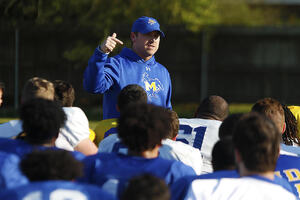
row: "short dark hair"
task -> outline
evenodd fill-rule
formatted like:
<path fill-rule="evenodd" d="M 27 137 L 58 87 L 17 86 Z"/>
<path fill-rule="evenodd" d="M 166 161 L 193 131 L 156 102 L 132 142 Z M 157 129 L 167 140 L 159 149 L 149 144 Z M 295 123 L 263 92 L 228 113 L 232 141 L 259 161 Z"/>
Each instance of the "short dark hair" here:
<path fill-rule="evenodd" d="M 73 180 L 82 176 L 83 174 L 83 165 L 80 161 L 76 160 L 70 152 L 63 150 L 52 150 L 48 149 L 50 150 L 34 151 L 26 155 L 22 160 L 20 164 L 21 171 L 27 176 L 30 181 L 36 181 L 57 180 Z"/>
<path fill-rule="evenodd" d="M 142 152 L 148 150 L 152 150 L 157 145 L 161 145 L 161 140 L 167 138 L 169 133 L 171 121 L 171 117 L 169 112 L 165 109 L 161 107 L 150 104 L 144 104 L 131 104 L 122 111 L 118 120 L 118 124 L 117 128 L 119 137 L 124 144 L 128 147 L 128 149 L 134 152 Z"/>
<path fill-rule="evenodd" d="M 168 187 L 164 180 L 149 174 L 145 174 L 138 176 L 131 179 L 127 187 L 121 196 L 121 200 L 169 200 L 170 198 L 170 192 Z"/>
<path fill-rule="evenodd" d="M 225 170 L 233 170 L 236 168 L 234 154 L 234 149 L 233 145 L 232 138 L 228 137 L 220 140 L 214 145 L 212 152 L 212 163 L 214 171 Z"/>
<path fill-rule="evenodd" d="M 230 115 L 226 118 L 225 119 L 221 124 L 219 128 L 219 138 L 222 139 L 228 137 L 232 137 L 233 133 L 233 131 L 238 121 L 243 114 L 241 113 L 235 113 Z"/>
<path fill-rule="evenodd" d="M 39 98 L 35 98 L 28 101 L 21 105 L 20 110 L 20 118 L 23 123 L 22 127 L 26 135 L 24 139 L 30 143 L 40 145 L 50 142 L 53 138 L 57 138 L 59 133 L 60 128 L 63 126 L 66 119 L 66 116 L 62 108 L 55 102 L 50 100 Z"/>
<path fill-rule="evenodd" d="M 120 111 L 122 110 L 128 105 L 132 103 L 147 103 L 147 94 L 145 90 L 140 86 L 136 84 L 132 84 L 128 85 L 121 90 L 118 96 L 118 101 L 117 103 L 120 110 Z"/>
<path fill-rule="evenodd" d="M 66 107 L 72 107 L 75 99 L 75 92 L 73 86 L 69 83 L 62 80 L 56 80 L 54 81 L 53 82 L 55 91 L 55 95 L 54 97 L 55 101 L 57 101 L 61 106 Z"/>
<path fill-rule="evenodd" d="M 282 132 L 285 120 L 284 115 L 284 111 L 282 106 L 280 102 L 275 99 L 271 98 L 267 97 L 269 98 L 264 98 L 259 100 L 253 105 L 252 110 L 253 111 L 257 112 L 264 115 L 273 121 L 280 132 Z"/>
<path fill-rule="evenodd" d="M 213 119 L 222 121 L 228 116 L 229 110 L 229 106 L 227 102 L 224 98 L 221 97 L 216 95 L 213 95 L 206 98 L 201 102 L 194 115 L 195 119 L 196 118 Z"/>
<path fill-rule="evenodd" d="M 255 112 L 251 112 L 246 114 L 242 116 L 235 128 L 233 135 L 233 139 L 234 147 L 240 154 L 246 168 L 251 171 L 262 172 L 270 171 L 274 171 L 276 166 L 276 162 L 278 158 L 279 151 L 280 145 L 280 139 L 281 135 L 277 128 L 271 120 L 264 116 L 260 114 Z"/>

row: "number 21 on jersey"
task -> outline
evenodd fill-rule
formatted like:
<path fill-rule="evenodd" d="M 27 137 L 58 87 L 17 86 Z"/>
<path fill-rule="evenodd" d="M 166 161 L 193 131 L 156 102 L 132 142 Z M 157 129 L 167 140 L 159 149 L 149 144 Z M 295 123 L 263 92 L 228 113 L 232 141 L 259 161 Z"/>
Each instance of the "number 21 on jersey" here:
<path fill-rule="evenodd" d="M 201 126 L 193 128 L 189 125 L 180 125 L 179 129 L 179 133 L 176 140 L 179 141 L 183 142 L 201 150 L 202 145 L 205 134 L 207 127 L 203 126 Z"/>

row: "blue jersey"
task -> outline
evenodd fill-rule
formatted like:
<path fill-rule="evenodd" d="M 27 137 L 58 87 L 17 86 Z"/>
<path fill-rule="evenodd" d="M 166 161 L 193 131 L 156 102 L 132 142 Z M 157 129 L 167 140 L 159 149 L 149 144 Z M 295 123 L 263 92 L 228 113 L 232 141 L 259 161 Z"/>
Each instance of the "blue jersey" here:
<path fill-rule="evenodd" d="M 25 141 L 19 139 L 1 138 L 0 139 L 0 151 L 6 152 L 8 153 L 12 153 L 17 155 L 21 158 L 23 158 L 26 154 L 30 153 L 34 150 L 43 150 L 50 149 L 57 150 L 61 150 L 61 149 L 54 147 L 47 147 L 35 145 L 32 145 L 28 143 Z M 85 158 L 85 155 L 81 153 L 76 151 L 71 151 L 73 152 L 70 152 L 76 159 L 81 161 L 82 160 Z"/>
<path fill-rule="evenodd" d="M 6 188 L 10 188 L 26 184 L 29 182 L 27 178 L 22 174 L 19 168 L 19 166 L 20 158 L 13 154 L 9 154 L 4 152 L 0 152 L 0 190 Z"/>
<path fill-rule="evenodd" d="M 104 189 L 115 195 L 120 195 L 129 179 L 135 176 L 143 174 L 148 173 L 165 180 L 167 184 L 171 185 L 175 181 L 180 178 L 187 175 L 195 175 L 194 170 L 190 167 L 185 165 L 179 161 L 167 160 L 158 157 L 152 159 L 148 159 L 141 157 L 136 157 L 113 153 L 102 153 L 91 156 L 89 156 L 83 161 L 85 166 L 84 172 L 84 176 L 80 181 L 96 184 L 100 186 Z"/>
<path fill-rule="evenodd" d="M 149 60 L 145 61 L 129 48 L 123 48 L 120 54 L 114 57 L 108 58 L 108 55 L 100 52 L 98 47 L 88 62 L 88 66 L 85 71 L 84 76 L 84 80 L 83 84 L 86 91 L 93 93 L 103 93 L 103 119 L 115 118 L 119 118 L 119 113 L 116 109 L 117 99 L 119 92 L 126 86 L 130 84 L 137 84 L 144 88 L 147 93 L 148 98 L 148 102 L 162 107 L 171 108 L 171 82 L 169 73 L 166 68 L 157 62 L 153 56 Z"/>
<path fill-rule="evenodd" d="M 280 155 L 277 161 L 277 164 L 275 172 L 278 176 L 282 177 L 288 181 L 292 186 L 294 194 L 299 198 L 300 198 L 300 157 L 293 156 L 287 155 Z"/>
<path fill-rule="evenodd" d="M 98 187 L 91 185 L 84 184 L 68 181 L 47 181 L 43 182 L 33 182 L 27 185 L 1 191 L 0 194 L 0 200 L 20 200 L 29 199 L 50 200 L 107 200 L 111 200 L 116 199 L 112 195 L 108 194 Z"/>
<path fill-rule="evenodd" d="M 238 178 L 240 177 L 237 171 L 235 170 L 221 170 L 211 173 L 205 174 L 198 176 L 189 176 L 181 178 L 173 184 L 171 189 L 172 199 L 184 199 L 186 196 L 191 184 L 194 180 L 205 179 L 212 179 L 233 178 Z M 272 180 L 259 176 L 253 175 L 255 176 L 249 176 L 249 177 L 261 180 L 281 186 L 290 192 L 294 192 L 293 191 L 291 187 L 287 181 L 279 177 L 275 176 L 274 175 L 274 180 Z"/>

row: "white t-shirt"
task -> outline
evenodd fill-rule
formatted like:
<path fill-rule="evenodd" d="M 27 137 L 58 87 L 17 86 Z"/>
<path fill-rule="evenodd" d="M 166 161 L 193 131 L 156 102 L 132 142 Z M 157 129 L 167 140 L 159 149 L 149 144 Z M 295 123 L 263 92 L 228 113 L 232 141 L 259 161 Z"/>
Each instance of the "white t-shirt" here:
<path fill-rule="evenodd" d="M 89 122 L 85 114 L 80 108 L 76 107 L 63 107 L 63 109 L 66 115 L 67 119 L 64 127 L 60 129 L 60 132 L 58 137 L 55 143 L 55 146 L 59 148 L 71 151 L 74 151 L 74 147 L 76 147 L 78 143 L 87 138 L 89 138 Z"/>
<path fill-rule="evenodd" d="M 295 200 L 296 198 L 294 195 L 279 185 L 271 183 L 261 180 L 249 177 L 244 177 L 240 178 L 233 178 L 211 179 L 198 179 L 192 182 L 192 183 L 188 190 L 187 194 L 184 199 L 193 200 L 191 199 L 212 200 L 284 200 Z"/>
<path fill-rule="evenodd" d="M 74 151 L 74 147 L 80 142 L 85 139 L 89 137 L 90 132 L 89 131 L 89 123 L 87 118 L 84 112 L 80 108 L 76 107 L 62 107 L 66 115 L 67 119 L 64 127 L 60 129 L 59 135 L 54 145 L 59 148 L 71 151 Z M 0 137 L 10 138 L 18 135 L 22 130 L 22 120 L 12 120 L 8 122 L 0 125 Z"/>
<path fill-rule="evenodd" d="M 202 158 L 201 154 L 199 150 L 183 143 L 178 141 L 174 141 L 170 139 L 167 139 L 162 141 L 162 145 L 159 150 L 159 157 L 170 160 L 177 160 L 193 168 L 196 173 L 196 174 L 200 175 L 201 173 L 201 169 L 203 164 L 202 162 Z M 117 134 L 112 134 L 102 140 L 99 145 L 99 152 L 117 152 L 127 154 L 128 150 L 125 146 L 120 144 L 120 139 L 119 139 Z"/>
<path fill-rule="evenodd" d="M 202 173 L 208 173 L 213 172 L 212 163 L 211 164 L 212 156 L 212 150 L 215 144 L 219 139 L 218 133 L 220 125 L 221 125 L 222 121 L 196 118 L 186 119 L 188 118 L 179 118 L 180 127 L 179 132 L 176 140 L 181 141 L 194 147 L 199 149 L 203 157 L 203 162 Z"/>

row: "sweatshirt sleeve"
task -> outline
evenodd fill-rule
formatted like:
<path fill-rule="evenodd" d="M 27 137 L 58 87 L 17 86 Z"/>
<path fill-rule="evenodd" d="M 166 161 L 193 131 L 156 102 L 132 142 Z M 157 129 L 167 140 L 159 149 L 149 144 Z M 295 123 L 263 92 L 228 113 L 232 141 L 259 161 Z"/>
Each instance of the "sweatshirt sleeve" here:
<path fill-rule="evenodd" d="M 94 53 L 90 59 L 89 59 L 87 68 L 85 70 L 84 74 L 83 85 L 85 90 L 91 93 L 103 93 L 109 89 L 115 82 L 119 82 L 119 67 L 116 60 L 112 58 L 108 58 L 108 54 L 102 53 L 97 47 Z"/>

